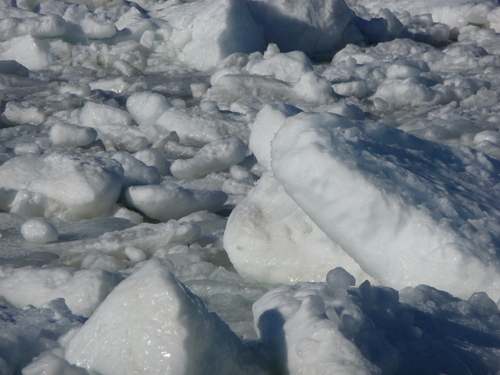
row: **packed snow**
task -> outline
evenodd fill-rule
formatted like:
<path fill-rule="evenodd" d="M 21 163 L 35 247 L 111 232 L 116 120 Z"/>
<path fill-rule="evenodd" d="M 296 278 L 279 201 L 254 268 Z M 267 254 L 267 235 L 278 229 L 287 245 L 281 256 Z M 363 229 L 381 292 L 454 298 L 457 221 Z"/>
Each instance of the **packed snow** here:
<path fill-rule="evenodd" d="M 1 375 L 226 374 L 451 374 L 497 374 L 500 370 L 500 11 L 497 0 L 289 0 L 137 0 L 0 0 L 0 371 Z"/>

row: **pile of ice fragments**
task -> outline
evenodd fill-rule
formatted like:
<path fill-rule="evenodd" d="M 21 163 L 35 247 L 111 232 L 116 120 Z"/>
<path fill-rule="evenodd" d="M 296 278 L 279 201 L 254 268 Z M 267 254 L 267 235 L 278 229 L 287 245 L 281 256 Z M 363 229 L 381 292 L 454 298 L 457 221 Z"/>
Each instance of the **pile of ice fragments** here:
<path fill-rule="evenodd" d="M 500 161 L 500 7 L 496 1 L 450 0 L 425 1 L 333 0 L 296 1 L 260 0 L 129 1 L 119 0 L 0 0 L 0 373 L 5 375 L 232 374 L 488 374 L 500 372 L 500 260 Z"/>

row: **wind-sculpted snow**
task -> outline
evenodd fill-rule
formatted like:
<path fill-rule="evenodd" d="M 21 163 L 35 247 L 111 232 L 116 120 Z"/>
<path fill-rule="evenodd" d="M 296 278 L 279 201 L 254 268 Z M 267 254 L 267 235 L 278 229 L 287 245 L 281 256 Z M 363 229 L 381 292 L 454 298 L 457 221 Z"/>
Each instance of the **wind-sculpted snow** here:
<path fill-rule="evenodd" d="M 444 289 L 458 296 L 465 297 L 478 290 L 485 291 L 495 299 L 499 298 L 500 273 L 497 250 L 498 246 L 499 213 L 495 204 L 500 198 L 498 172 L 500 168 L 498 161 L 465 147 L 449 147 L 422 140 L 382 124 L 350 121 L 341 116 L 325 113 L 303 113 L 287 119 L 274 138 L 272 145 L 272 166 L 275 177 L 283 184 L 285 190 L 324 232 L 359 263 L 364 270 L 384 284 L 397 288 L 424 283 Z"/>

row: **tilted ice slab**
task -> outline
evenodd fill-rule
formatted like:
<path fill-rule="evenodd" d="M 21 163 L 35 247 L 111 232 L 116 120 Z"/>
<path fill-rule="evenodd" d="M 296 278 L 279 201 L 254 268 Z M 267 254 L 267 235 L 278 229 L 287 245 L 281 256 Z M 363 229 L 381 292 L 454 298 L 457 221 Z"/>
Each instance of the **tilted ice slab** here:
<path fill-rule="evenodd" d="M 42 155 L 22 156 L 10 159 L 0 167 L 0 188 L 13 190 L 18 192 L 12 204 L 12 209 L 21 214 L 32 213 L 28 216 L 61 216 L 68 220 L 77 220 L 101 216 L 109 212 L 119 195 L 122 186 L 123 170 L 119 163 L 111 159 L 96 157 L 74 152 L 55 152 L 48 155 Z"/>
<path fill-rule="evenodd" d="M 158 258 L 153 258 L 118 286 L 99 307 L 78 333 L 70 341 L 65 354 L 67 360 L 78 365 L 98 372 L 104 375 L 125 374 L 246 374 L 258 374 L 263 373 L 252 353 L 217 315 L 208 312 L 203 302 L 174 277 Z"/>
<path fill-rule="evenodd" d="M 270 172 L 266 172 L 246 198 L 238 204 L 229 217 L 224 236 L 224 246 L 232 263 L 240 275 L 268 284 L 283 283 L 294 283 L 302 281 L 323 281 L 329 270 L 338 266 L 344 267 L 360 281 L 370 278 L 349 255 L 348 255 L 322 231 L 286 193 L 281 185 Z"/>
<path fill-rule="evenodd" d="M 422 140 L 382 124 L 349 121 L 343 117 L 327 113 L 302 113 L 287 119 L 272 142 L 272 166 L 276 179 L 282 183 L 286 191 L 323 231 L 359 263 L 364 270 L 383 284 L 397 288 L 424 283 L 446 290 L 457 296 L 467 297 L 475 291 L 485 291 L 495 300 L 500 297 L 500 267 L 497 260 L 500 228 L 498 205 L 500 198 L 498 171 L 500 166 L 498 162 L 466 147 L 449 147 Z"/>

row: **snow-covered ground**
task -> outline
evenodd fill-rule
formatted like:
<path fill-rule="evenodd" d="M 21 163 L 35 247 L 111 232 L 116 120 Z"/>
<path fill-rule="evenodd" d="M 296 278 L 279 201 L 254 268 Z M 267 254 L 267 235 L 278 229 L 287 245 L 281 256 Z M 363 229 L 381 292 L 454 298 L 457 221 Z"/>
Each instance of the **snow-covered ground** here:
<path fill-rule="evenodd" d="M 73 0 L 0 0 L 0 375 L 241 374 L 318 375 L 331 374 L 500 374 L 500 2 L 493 0 L 164 0 Z"/>

